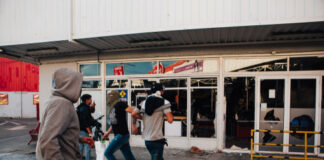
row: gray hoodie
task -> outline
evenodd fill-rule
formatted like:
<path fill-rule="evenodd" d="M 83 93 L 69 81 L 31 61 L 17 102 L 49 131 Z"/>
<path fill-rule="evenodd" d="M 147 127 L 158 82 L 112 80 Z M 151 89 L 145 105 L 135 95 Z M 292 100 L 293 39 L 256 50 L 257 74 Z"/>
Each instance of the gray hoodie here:
<path fill-rule="evenodd" d="M 62 68 L 55 71 L 53 75 L 53 88 L 52 93 L 45 105 L 43 116 L 41 118 L 41 124 L 39 132 L 37 145 L 36 150 L 36 156 L 38 160 L 62 160 L 60 159 L 73 160 L 80 159 L 81 157 L 79 149 L 79 123 L 77 115 L 73 105 L 77 101 L 81 94 L 82 80 L 82 74 L 71 69 L 66 68 Z"/>

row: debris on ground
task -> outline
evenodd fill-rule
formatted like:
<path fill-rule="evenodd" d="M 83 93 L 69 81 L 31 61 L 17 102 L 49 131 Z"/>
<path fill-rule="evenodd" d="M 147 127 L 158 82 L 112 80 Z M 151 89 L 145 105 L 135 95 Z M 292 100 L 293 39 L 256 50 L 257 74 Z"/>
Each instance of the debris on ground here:
<path fill-rule="evenodd" d="M 196 154 L 200 154 L 201 155 L 205 153 L 205 151 L 204 150 L 200 150 L 198 147 L 194 146 L 192 146 L 190 150 L 190 152 Z"/>

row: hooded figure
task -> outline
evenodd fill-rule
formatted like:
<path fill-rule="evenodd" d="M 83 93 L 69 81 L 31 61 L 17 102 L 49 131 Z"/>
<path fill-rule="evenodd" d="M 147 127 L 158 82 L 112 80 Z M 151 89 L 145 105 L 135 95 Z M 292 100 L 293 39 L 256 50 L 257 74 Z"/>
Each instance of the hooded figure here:
<path fill-rule="evenodd" d="M 119 91 L 113 90 L 108 93 L 112 95 L 108 97 L 108 94 L 107 97 L 108 100 L 107 101 L 108 110 L 108 113 L 109 115 L 116 103 L 120 101 L 120 96 L 118 92 Z"/>
<path fill-rule="evenodd" d="M 81 94 L 82 80 L 82 74 L 74 70 L 66 68 L 62 68 L 55 71 L 53 75 L 53 89 L 51 95 L 47 101 L 44 107 L 45 107 L 43 114 L 41 118 L 41 124 L 38 137 L 39 136 L 37 144 L 36 153 L 36 158 L 39 160 L 64 160 L 62 159 L 71 160 L 81 159 L 79 147 L 79 121 L 73 103 L 77 102 L 77 101 Z"/>
<path fill-rule="evenodd" d="M 105 157 L 109 160 L 114 160 L 116 159 L 114 155 L 114 153 L 118 150 L 120 150 L 126 160 L 135 160 L 135 158 L 131 151 L 131 149 L 129 143 L 129 139 L 130 137 L 128 129 L 127 120 L 127 112 L 132 112 L 127 110 L 132 110 L 127 104 L 127 103 L 121 101 L 120 98 L 119 92 L 115 90 L 113 90 L 107 93 L 107 105 L 108 107 L 107 114 L 109 118 L 110 126 L 108 130 L 104 135 L 104 139 L 107 139 L 112 130 L 114 134 L 114 137 L 110 142 L 104 153 Z"/>
<path fill-rule="evenodd" d="M 107 114 L 109 119 L 110 125 L 115 124 L 113 125 L 117 124 L 117 122 L 115 110 L 115 106 L 119 101 L 120 103 L 120 97 L 118 91 L 113 90 L 109 92 L 107 99 L 108 99 L 107 102 L 108 110 Z M 111 96 L 108 96 L 109 95 Z"/>

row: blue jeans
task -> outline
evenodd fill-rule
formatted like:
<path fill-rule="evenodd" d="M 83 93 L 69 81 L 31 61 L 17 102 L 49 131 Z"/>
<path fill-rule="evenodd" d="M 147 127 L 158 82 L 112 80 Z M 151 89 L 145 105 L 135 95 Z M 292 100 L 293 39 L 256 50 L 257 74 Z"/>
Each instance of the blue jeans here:
<path fill-rule="evenodd" d="M 81 156 L 81 160 L 83 159 L 83 151 L 85 148 L 85 160 L 90 160 L 91 156 L 91 149 L 87 143 L 79 143 L 80 150 Z M 89 137 L 89 134 L 86 132 L 81 130 L 80 133 L 80 137 Z"/>
<path fill-rule="evenodd" d="M 107 159 L 110 160 L 116 160 L 116 159 L 113 154 L 119 149 L 120 149 L 125 159 L 126 160 L 135 160 L 134 156 L 131 151 L 130 145 L 129 144 L 129 140 L 130 136 L 129 134 L 125 135 L 117 134 L 110 142 L 104 154 Z"/>
<path fill-rule="evenodd" d="M 147 148 L 151 156 L 151 160 L 163 160 L 163 156 L 164 144 L 160 143 L 161 142 L 149 141 L 145 141 L 146 148 Z"/>

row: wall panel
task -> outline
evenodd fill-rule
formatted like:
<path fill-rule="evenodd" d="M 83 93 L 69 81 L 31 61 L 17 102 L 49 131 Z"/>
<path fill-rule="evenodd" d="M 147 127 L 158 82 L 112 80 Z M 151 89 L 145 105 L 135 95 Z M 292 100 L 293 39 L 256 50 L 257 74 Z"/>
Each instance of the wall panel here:
<path fill-rule="evenodd" d="M 203 0 L 158 0 L 154 1 L 150 0 L 58 0 L 54 1 L 46 0 L 32 0 L 28 1 L 10 0 L 1 0 L 0 5 L 0 46 L 7 45 L 64 40 L 70 39 L 71 24 L 72 26 L 72 38 L 76 39 L 138 33 L 193 29 L 206 28 L 213 28 L 243 26 L 307 22 L 324 21 L 324 0 Z M 70 16 L 72 17 L 74 23 L 71 23 Z M 69 7 L 72 1 L 73 6 Z"/>
<path fill-rule="evenodd" d="M 157 1 L 143 0 L 135 0 L 131 1 L 127 0 L 120 1 L 112 0 L 96 0 L 95 2 L 91 0 L 84 0 L 80 1 L 76 1 L 76 6 L 88 6 L 86 7 L 77 7 L 74 16 L 77 18 L 74 24 L 74 38 L 79 38 L 125 34 L 175 30 L 226 27 L 253 25 L 270 24 L 293 23 L 319 21 L 324 21 L 324 1 L 320 0 L 249 0 L 206 0 L 202 1 L 198 0 L 161 0 Z M 110 11 L 110 14 L 102 14 L 108 11 Z M 78 18 L 81 14 L 83 18 Z"/>
<path fill-rule="evenodd" d="M 7 45 L 39 42 L 50 41 L 67 40 L 69 37 L 69 25 L 70 6 L 69 8 L 70 1 L 66 0 L 30 0 L 26 1 L 16 0 L 0 0 L 0 45 Z"/>

